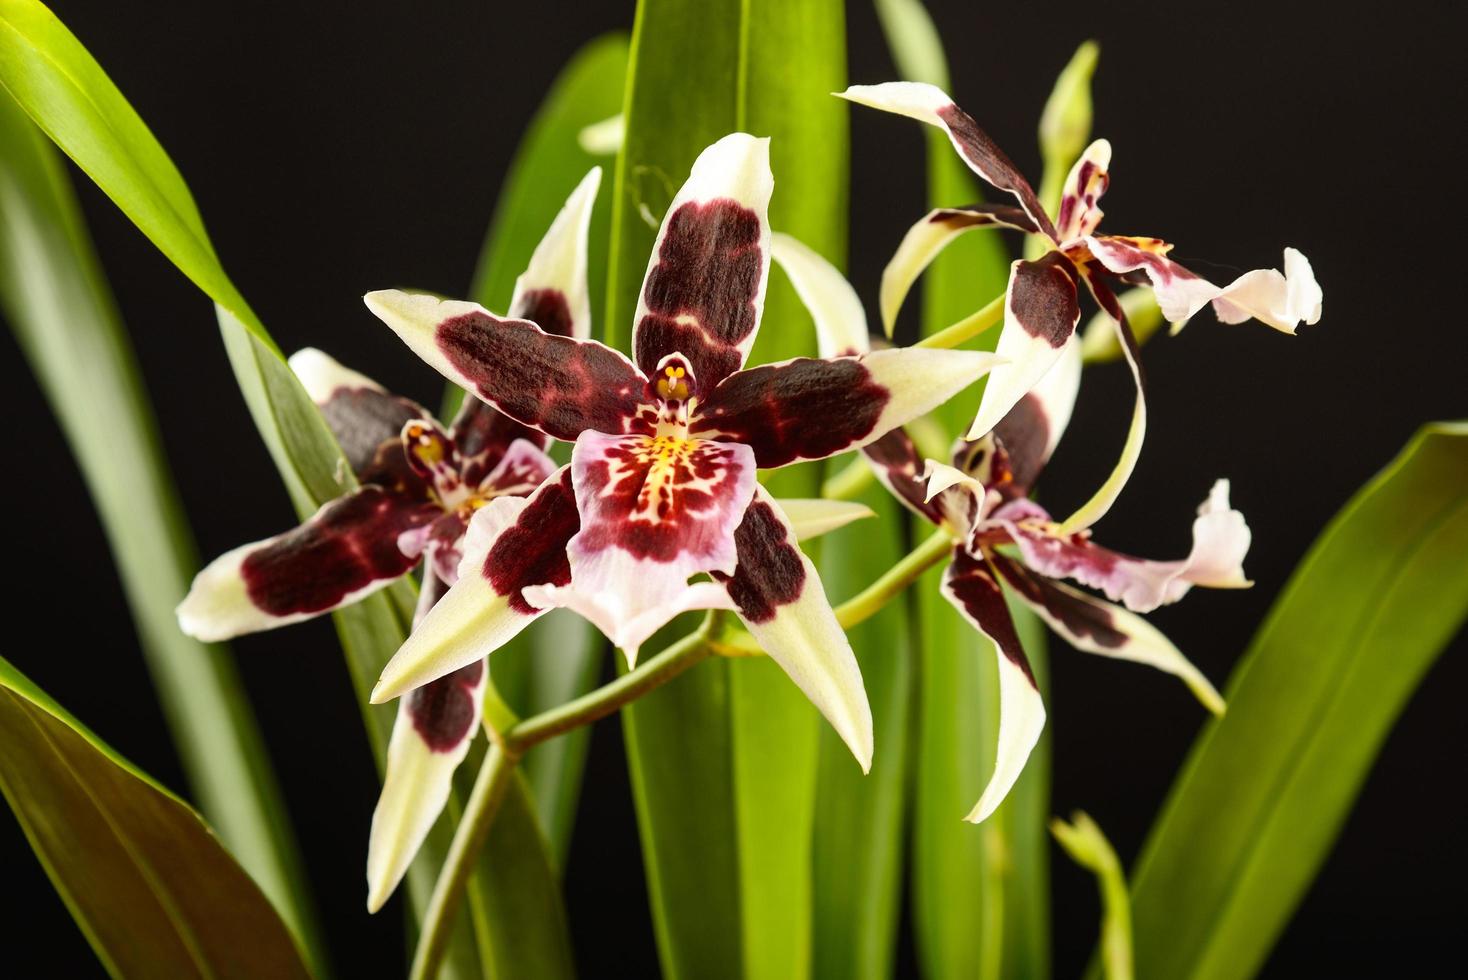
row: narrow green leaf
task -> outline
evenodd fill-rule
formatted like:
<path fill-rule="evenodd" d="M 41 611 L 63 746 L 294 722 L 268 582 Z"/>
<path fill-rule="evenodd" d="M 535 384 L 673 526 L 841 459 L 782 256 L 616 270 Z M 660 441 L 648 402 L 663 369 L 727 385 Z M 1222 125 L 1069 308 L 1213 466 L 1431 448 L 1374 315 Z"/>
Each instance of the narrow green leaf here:
<path fill-rule="evenodd" d="M 296 848 L 267 756 L 228 649 L 196 642 L 179 631 L 172 611 L 198 563 L 193 543 L 162 452 L 160 438 L 134 356 L 81 219 L 71 186 L 54 148 L 8 98 L 0 99 L 0 303 L 66 434 L 101 517 L 159 697 L 195 796 L 230 848 L 260 884 L 322 967 L 322 950 Z"/>
<path fill-rule="evenodd" d="M 582 129 L 621 111 L 628 56 L 628 37 L 619 33 L 598 38 L 581 48 L 561 71 L 522 140 L 500 194 L 469 297 L 493 310 L 507 309 L 515 281 L 570 192 L 593 165 L 610 166 L 612 158 L 592 156 L 581 148 L 578 138 Z M 522 716 L 541 711 L 582 695 L 595 684 L 607 649 L 598 632 L 584 620 L 569 613 L 552 613 L 538 621 L 492 657 L 493 677 L 500 692 Z M 565 868 L 590 730 L 582 727 L 532 749 L 519 768 L 529 784 L 558 869 Z M 612 181 L 603 180 L 589 231 L 589 276 L 593 311 L 604 309 L 607 246 L 610 223 Z M 462 389 L 450 385 L 442 418 L 451 418 L 463 398 Z"/>
<path fill-rule="evenodd" d="M 0 788 L 52 881 L 108 972 L 117 977 L 309 977 L 290 933 L 257 885 L 233 859 L 194 810 L 120 757 L 0 657 Z"/>
<path fill-rule="evenodd" d="M 1134 976 L 1131 930 L 1130 902 L 1125 878 L 1118 857 L 1098 825 L 1084 812 L 1077 811 L 1069 824 L 1057 818 L 1052 820 L 1050 825 L 1052 834 L 1074 861 L 1095 873 L 1102 901 L 1101 956 L 1105 980 L 1131 980 Z"/>
<path fill-rule="evenodd" d="M 757 659 L 707 664 L 627 711 L 625 725 L 664 969 L 670 976 L 806 976 L 811 964 L 811 840 L 819 741 L 818 715 L 773 662 Z M 836 262 L 844 258 L 847 148 L 845 110 L 828 94 L 845 84 L 843 6 L 834 0 L 641 0 L 635 21 L 626 102 L 626 134 L 615 178 L 606 337 L 625 349 L 641 282 L 660 217 L 702 148 L 734 130 L 769 136 L 776 185 L 770 213 L 773 228 L 791 233 Z M 772 276 L 753 363 L 814 352 L 815 340 L 792 288 Z M 818 466 L 783 473 L 769 484 L 779 494 L 813 496 L 818 488 Z M 696 769 L 699 791 L 691 793 L 687 781 Z"/>
<path fill-rule="evenodd" d="M 77 39 L 36 0 L 0 0 L 0 85 L 181 271 L 215 301 L 221 332 L 246 403 L 301 517 L 354 486 L 355 480 L 325 422 L 270 337 L 221 268 L 181 176 L 136 113 Z M 335 617 L 358 698 L 365 704 L 372 683 L 405 636 L 411 608 L 411 585 L 404 583 L 339 612 Z M 514 963 L 497 963 L 496 957 L 534 940 L 545 944 L 548 958 L 565 957 L 563 924 L 551 917 L 541 920 L 545 928 L 529 937 L 499 933 L 504 924 L 485 917 L 497 891 L 510 895 L 523 891 L 556 893 L 553 881 L 518 882 L 504 874 L 476 874 L 467 908 L 474 914 L 474 934 L 481 940 L 484 968 L 513 973 Z M 417 916 L 422 914 L 459 810 L 455 798 L 409 872 L 408 891 Z M 486 868 L 550 869 L 550 861 L 526 862 L 499 856 L 503 848 L 537 845 L 535 841 L 492 832 L 483 857 Z M 469 930 L 461 928 L 449 965 L 453 974 L 469 976 L 480 972 Z M 378 764 L 383 763 L 391 707 L 368 710 L 368 732 Z M 524 792 L 517 780 L 510 795 Z"/>
<path fill-rule="evenodd" d="M 1468 422 L 1429 424 L 1335 516 L 1298 567 L 1233 676 L 1226 692 L 1229 712 L 1202 732 L 1143 851 L 1132 886 L 1138 975 L 1183 978 L 1243 978 L 1256 974 L 1326 858 L 1396 717 L 1468 612 Z M 1361 896 L 1361 902 L 1388 902 L 1388 896 Z"/>

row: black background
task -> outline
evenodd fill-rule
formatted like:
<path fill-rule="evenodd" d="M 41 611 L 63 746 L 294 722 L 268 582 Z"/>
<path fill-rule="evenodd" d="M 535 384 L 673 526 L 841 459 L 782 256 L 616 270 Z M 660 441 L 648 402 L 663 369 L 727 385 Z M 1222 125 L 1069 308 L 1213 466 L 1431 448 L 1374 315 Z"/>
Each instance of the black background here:
<path fill-rule="evenodd" d="M 1459 268 L 1463 178 L 1461 30 L 1438 5 L 1397 4 L 1372 9 L 1248 0 L 1225 4 L 980 4 L 931 1 L 953 64 L 953 92 L 1029 174 L 1039 173 L 1033 126 L 1056 73 L 1084 37 L 1102 41 L 1095 130 L 1115 144 L 1107 228 L 1178 240 L 1178 257 L 1217 278 L 1278 262 L 1285 243 L 1309 254 L 1327 295 L 1323 322 L 1290 339 L 1256 324 L 1225 328 L 1203 313 L 1183 335 L 1147 347 L 1152 425 L 1140 468 L 1100 535 L 1115 546 L 1162 558 L 1185 551 L 1191 511 L 1215 476 L 1226 475 L 1255 532 L 1251 593 L 1197 594 L 1154 621 L 1220 683 L 1298 558 L 1329 516 L 1427 420 L 1468 414 Z M 360 306 L 363 290 L 400 282 L 462 294 L 511 152 L 557 69 L 583 41 L 632 21 L 629 3 L 303 3 L 58 0 L 53 5 L 143 115 L 191 183 L 227 268 L 286 350 L 319 344 L 395 389 L 433 403 L 440 383 Z M 1407 973 L 1451 952 L 1465 868 L 1456 782 L 1462 777 L 1464 645 L 1461 635 L 1406 709 L 1326 867 L 1270 962 L 1271 976 Z M 7 334 L 0 409 L 25 431 L 10 469 L 11 630 L 6 655 L 126 755 L 171 786 L 183 787 L 92 507 L 49 412 Z M 232 381 L 208 303 L 85 181 L 81 200 L 135 341 L 204 556 L 284 528 L 291 513 Z M 368 818 L 378 788 L 330 626 L 323 621 L 237 642 L 240 661 L 285 786 L 342 976 L 393 975 L 402 955 L 398 914 L 366 917 L 362 881 Z M 1202 716 L 1163 676 L 1057 650 L 1054 668 L 1055 812 L 1085 807 L 1131 860 Z M 587 975 L 651 975 L 656 963 L 619 732 L 613 720 L 596 727 L 566 895 L 580 964 Z M 881 266 L 923 204 L 918 126 L 862 110 L 853 113 L 852 275 L 872 310 Z M 24 910 L 7 916 L 10 955 L 47 950 L 50 975 L 87 975 L 99 970 L 8 815 L 0 818 L 4 892 Z M 1057 503 L 1079 501 L 1118 444 L 1131 400 L 1123 368 L 1090 371 L 1075 423 L 1045 485 Z M 1092 880 L 1058 855 L 1054 863 L 1056 976 L 1075 976 L 1093 944 L 1097 907 Z M 851 80 L 877 82 L 895 76 L 869 5 L 849 6 Z"/>

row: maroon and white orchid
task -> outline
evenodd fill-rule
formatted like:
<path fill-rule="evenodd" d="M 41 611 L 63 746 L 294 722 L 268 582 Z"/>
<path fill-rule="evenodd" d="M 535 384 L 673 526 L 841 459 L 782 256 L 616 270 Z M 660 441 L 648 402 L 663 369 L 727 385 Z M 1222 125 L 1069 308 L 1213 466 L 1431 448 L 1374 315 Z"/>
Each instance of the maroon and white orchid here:
<path fill-rule="evenodd" d="M 423 565 L 415 624 L 457 578 L 467 528 L 474 513 L 498 498 L 522 499 L 556 471 L 556 465 L 543 451 L 549 440 L 471 396 L 447 429 L 421 406 L 344 367 L 320 351 L 305 349 L 290 358 L 291 366 L 321 410 L 357 477 L 359 488 L 327 504 L 297 529 L 229 551 L 200 572 L 177 612 L 183 631 L 205 640 L 220 640 L 316 617 L 361 599 Z M 393 891 L 449 797 L 452 773 L 467 754 L 482 713 L 488 667 L 481 657 L 403 698 L 389 745 L 382 793 L 373 818 L 368 860 L 369 910 L 376 911 Z M 510 310 L 549 333 L 584 338 L 590 334 L 590 308 L 586 274 L 588 225 L 601 174 L 594 168 L 570 196 L 516 284 Z"/>
<path fill-rule="evenodd" d="M 1000 687 L 1000 720 L 995 771 L 968 819 L 980 823 L 1001 803 L 1019 775 L 1044 726 L 1045 709 L 1004 599 L 1002 582 L 1070 644 L 1083 651 L 1147 664 L 1180 677 L 1210 711 L 1222 712 L 1224 703 L 1212 685 L 1164 636 L 1138 614 L 1178 600 L 1195 585 L 1218 588 L 1248 587 L 1241 565 L 1251 540 L 1244 517 L 1229 506 L 1227 481 L 1218 481 L 1197 513 L 1190 556 L 1179 561 L 1149 561 L 1094 545 L 1089 531 L 1066 531 L 1028 497 L 1068 424 L 1080 382 L 1081 361 L 1067 356 L 1012 408 L 993 430 L 976 441 L 959 440 L 951 464 L 922 460 L 908 434 L 899 427 L 863 448 L 877 476 L 904 505 L 949 533 L 954 542 L 942 592 L 995 647 Z M 844 278 L 819 256 L 793 239 L 777 236 L 774 253 L 813 316 L 823 352 L 866 350 L 868 337 L 859 299 Z M 1065 578 L 1102 591 L 1120 607 L 1058 581 Z"/>
<path fill-rule="evenodd" d="M 484 657 L 552 606 L 570 607 L 590 619 L 634 662 L 638 646 L 677 613 L 692 609 L 733 609 L 758 642 L 831 722 L 865 770 L 872 755 L 871 717 L 856 661 L 786 514 L 756 482 L 756 471 L 859 448 L 939 404 L 983 375 L 996 360 L 991 353 L 905 350 L 743 367 L 760 322 L 770 259 L 768 141 L 733 133 L 703 151 L 668 210 L 647 269 L 634 323 L 634 360 L 595 342 L 553 335 L 524 320 L 499 317 L 476 305 L 388 290 L 367 295 L 366 304 L 428 363 L 513 419 L 575 445 L 571 462 L 530 497 L 497 499 L 475 516 L 459 579 L 385 669 L 373 700 L 393 698 Z"/>
<path fill-rule="evenodd" d="M 1004 304 L 1004 323 L 996 350 L 1006 361 L 990 374 L 969 438 L 985 435 L 1066 356 L 1078 356 L 1079 285 L 1084 284 L 1099 306 L 1111 317 L 1138 389 L 1133 416 L 1124 448 L 1113 473 L 1093 497 L 1063 523 L 1067 530 L 1079 530 L 1094 524 L 1111 507 L 1135 466 L 1145 434 L 1146 414 L 1142 374 L 1135 343 L 1112 287 L 1117 281 L 1150 285 L 1166 318 L 1179 327 L 1209 303 L 1225 324 L 1257 319 L 1281 331 L 1292 334 L 1300 322 L 1315 324 L 1321 315 L 1322 292 L 1304 255 L 1292 248 L 1284 249 L 1284 273 L 1269 268 L 1246 273 L 1225 286 L 1215 285 L 1166 257 L 1173 246 L 1159 239 L 1096 234 L 1102 213 L 1097 203 L 1109 184 L 1110 144 L 1105 140 L 1094 141 L 1069 172 L 1056 218 L 1052 221 L 1025 178 L 974 120 L 938 88 L 924 83 L 895 82 L 849 88 L 840 95 L 850 101 L 917 119 L 944 131 L 967 166 L 987 183 L 1014 196 L 1019 204 L 984 204 L 933 210 L 910 229 L 883 274 L 880 304 L 888 334 L 910 285 L 945 246 L 959 236 L 977 228 L 1010 228 L 1043 238 L 1049 248 L 1039 258 L 1013 262 Z"/>

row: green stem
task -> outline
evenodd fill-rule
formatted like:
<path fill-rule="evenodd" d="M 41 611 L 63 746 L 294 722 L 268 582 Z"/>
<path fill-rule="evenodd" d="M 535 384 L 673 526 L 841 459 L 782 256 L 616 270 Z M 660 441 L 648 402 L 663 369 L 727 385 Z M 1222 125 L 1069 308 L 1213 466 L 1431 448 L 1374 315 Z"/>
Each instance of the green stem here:
<path fill-rule="evenodd" d="M 875 474 L 871 467 L 859 453 L 852 461 L 826 480 L 822 485 L 821 494 L 826 499 L 847 501 L 856 499 L 875 480 Z"/>
<path fill-rule="evenodd" d="M 481 767 L 430 900 L 410 972 L 410 980 L 431 980 L 438 974 L 466 884 L 474 871 L 478 855 L 488 835 L 495 815 L 513 777 L 518 756 L 512 755 L 498 744 L 491 744 Z"/>
<path fill-rule="evenodd" d="M 949 554 L 953 546 L 953 538 L 941 528 L 855 597 L 835 608 L 837 620 L 844 629 L 851 628 L 878 612 L 888 602 L 902 592 L 929 568 L 936 564 Z"/>
<path fill-rule="evenodd" d="M 955 348 L 1003 320 L 1005 298 L 1002 293 L 978 311 L 935 333 L 918 342 L 913 346 L 923 348 Z"/>

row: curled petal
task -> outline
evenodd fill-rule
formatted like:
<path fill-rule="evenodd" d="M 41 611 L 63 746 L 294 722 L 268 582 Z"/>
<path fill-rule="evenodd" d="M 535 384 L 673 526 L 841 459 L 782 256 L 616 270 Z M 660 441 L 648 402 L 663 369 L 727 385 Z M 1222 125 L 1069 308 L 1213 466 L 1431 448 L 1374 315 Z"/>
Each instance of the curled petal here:
<path fill-rule="evenodd" d="M 968 438 L 975 439 L 991 431 L 1028 392 L 1035 388 L 1075 340 L 1075 328 L 1080 316 L 1077 281 L 1079 274 L 1071 261 L 1058 251 L 1051 251 L 1035 261 L 1017 260 L 1013 265 L 1006 293 L 1004 325 L 995 352 L 1007 362 L 993 369 Z"/>
<path fill-rule="evenodd" d="M 830 606 L 814 566 L 795 544 L 795 532 L 775 501 L 762 487 L 756 487 L 755 497 L 736 532 L 738 566 L 732 575 L 716 573 L 751 635 L 827 719 L 857 759 L 864 773 L 869 771 L 873 753 L 872 716 L 860 672 L 849 643 Z"/>
<path fill-rule="evenodd" d="M 400 535 L 431 523 L 443 510 L 430 501 L 369 486 L 324 505 L 312 518 L 290 532 L 234 549 L 214 560 L 197 575 L 188 594 L 176 609 L 180 627 L 186 634 L 210 642 L 310 619 L 356 601 L 407 573 L 417 562 L 417 555 L 405 555 L 398 545 Z"/>
<path fill-rule="evenodd" d="M 888 337 L 892 336 L 899 310 L 912 285 L 933 260 L 954 240 L 965 233 L 976 229 L 1006 227 L 1030 233 L 1039 232 L 1022 209 L 1012 205 L 994 204 L 975 204 L 960 208 L 942 208 L 931 211 L 911 227 L 883 271 L 879 297 L 884 330 Z"/>
<path fill-rule="evenodd" d="M 942 129 L 971 170 L 991 185 L 1015 195 L 1033 224 L 1052 240 L 1057 240 L 1054 228 L 1030 185 L 1014 165 L 972 118 L 955 104 L 944 92 L 930 84 L 914 82 L 890 82 L 877 85 L 849 87 L 840 97 L 856 103 L 903 115 Z"/>
<path fill-rule="evenodd" d="M 866 318 L 860 299 L 846 278 L 821 255 L 790 235 L 775 232 L 772 236 L 772 256 L 789 278 L 800 299 L 812 316 L 818 339 L 818 351 L 822 357 L 864 353 L 870 347 Z"/>
<path fill-rule="evenodd" d="M 669 207 L 653 249 L 636 312 L 633 343 L 636 363 L 651 377 L 664 357 L 681 352 L 704 387 L 710 387 L 741 367 L 755 339 L 764 302 L 770 255 L 768 207 L 774 181 L 769 166 L 769 141 L 736 132 L 707 147 L 694 163 L 689 177 Z"/>
<path fill-rule="evenodd" d="M 690 430 L 704 438 L 725 438 L 752 446 L 759 468 L 778 467 L 801 460 L 818 459 L 865 445 L 897 427 L 932 410 L 988 372 L 1000 359 L 987 352 L 908 348 L 877 351 L 859 356 L 824 359 L 800 358 L 741 371 L 729 377 L 700 404 Z"/>
<path fill-rule="evenodd" d="M 534 252 L 525 272 L 516 279 L 509 311 L 510 317 L 535 322 L 545 333 L 588 339 L 591 332 L 590 296 L 587 275 L 587 246 L 590 221 L 601 178 L 601 167 L 593 167 L 582 180 L 563 206 Z"/>
<path fill-rule="evenodd" d="M 1284 249 L 1284 273 L 1271 269 L 1250 271 L 1221 288 L 1166 257 L 1171 246 L 1156 239 L 1113 236 L 1093 236 L 1084 241 L 1091 254 L 1114 275 L 1142 272 L 1151 284 L 1167 321 L 1181 325 L 1211 302 L 1220 321 L 1234 324 L 1253 318 L 1285 333 L 1294 333 L 1299 323 L 1315 324 L 1321 316 L 1323 293 L 1304 254 L 1292 248 Z"/>
<path fill-rule="evenodd" d="M 1034 676 L 1019 640 L 1001 590 L 988 564 L 956 548 L 942 585 L 943 594 L 994 647 L 997 657 L 999 684 L 999 724 L 994 771 L 974 809 L 964 818 L 975 823 L 983 822 L 1001 804 L 1019 776 L 1043 729 L 1046 713 Z"/>
<path fill-rule="evenodd" d="M 317 348 L 305 348 L 292 355 L 288 363 L 322 413 L 354 472 L 362 482 L 373 482 L 377 453 L 384 442 L 397 443 L 400 432 L 408 421 L 432 417 L 423 407 L 408 399 L 393 395 L 373 380 L 344 366 Z"/>
<path fill-rule="evenodd" d="M 911 438 L 903 428 L 897 428 L 862 448 L 863 452 L 878 478 L 899 501 L 911 510 L 935 524 L 943 524 L 944 514 L 938 505 L 928 500 L 924 463 Z"/>
<path fill-rule="evenodd" d="M 721 590 L 688 585 L 689 577 L 703 572 L 733 573 L 737 560 L 734 536 L 755 487 L 755 463 L 750 448 L 736 443 L 584 433 L 573 451 L 572 472 L 582 528 L 568 544 L 571 582 L 525 593 L 532 604 L 566 606 L 595 623 L 633 664 L 641 643 L 679 612 L 726 604 Z"/>
<path fill-rule="evenodd" d="M 1108 140 L 1098 139 L 1092 143 L 1076 161 L 1068 175 L 1063 191 L 1056 223 L 1059 237 L 1062 242 L 1091 234 L 1099 224 L 1103 214 L 1098 203 L 1110 183 L 1108 171 L 1111 155 L 1111 147 Z"/>
<path fill-rule="evenodd" d="M 372 704 L 389 700 L 484 658 L 517 634 L 544 611 L 525 600 L 525 588 L 545 584 L 565 584 L 571 581 L 565 546 L 580 526 L 569 468 L 564 466 L 528 498 L 500 496 L 476 512 L 465 535 L 457 581 L 422 619 L 387 666 L 372 693 Z"/>
<path fill-rule="evenodd" d="M 778 500 L 778 507 L 785 515 L 798 541 L 808 540 L 829 533 L 857 520 L 875 517 L 875 513 L 865 505 L 856 502 L 820 499 L 786 498 Z"/>
<path fill-rule="evenodd" d="M 452 775 L 467 754 L 479 724 L 488 666 L 485 660 L 477 660 L 402 697 L 388 748 L 383 788 L 371 822 L 367 867 L 369 913 L 378 911 L 398 885 L 446 803 L 452 787 Z"/>
<path fill-rule="evenodd" d="M 1229 506 L 1227 481 L 1219 480 L 1199 511 L 1193 526 L 1193 546 L 1187 559 L 1161 562 L 1136 558 L 1092 544 L 1087 534 L 1060 535 L 1038 525 L 1007 520 L 1003 509 L 992 518 L 1007 528 L 1029 569 L 1050 578 L 1068 578 L 1098 590 L 1136 612 L 1143 613 L 1179 600 L 1194 585 L 1219 588 L 1239 588 L 1249 586 L 1241 565 L 1250 543 L 1250 531 L 1241 514 Z"/>
<path fill-rule="evenodd" d="M 1002 556 L 993 556 L 993 563 L 1018 595 L 1059 635 L 1079 650 L 1148 665 L 1180 678 L 1211 713 L 1223 714 L 1224 701 L 1211 683 L 1164 635 L 1140 616 L 1062 584 L 1030 573 L 1018 564 Z"/>
<path fill-rule="evenodd" d="M 363 297 L 367 306 L 425 361 L 449 379 L 517 421 L 564 441 L 572 441 L 585 429 L 616 433 L 637 430 L 637 415 L 647 382 L 625 356 L 596 342 L 548 334 L 531 322 L 497 317 L 476 304 L 385 289 Z"/>

